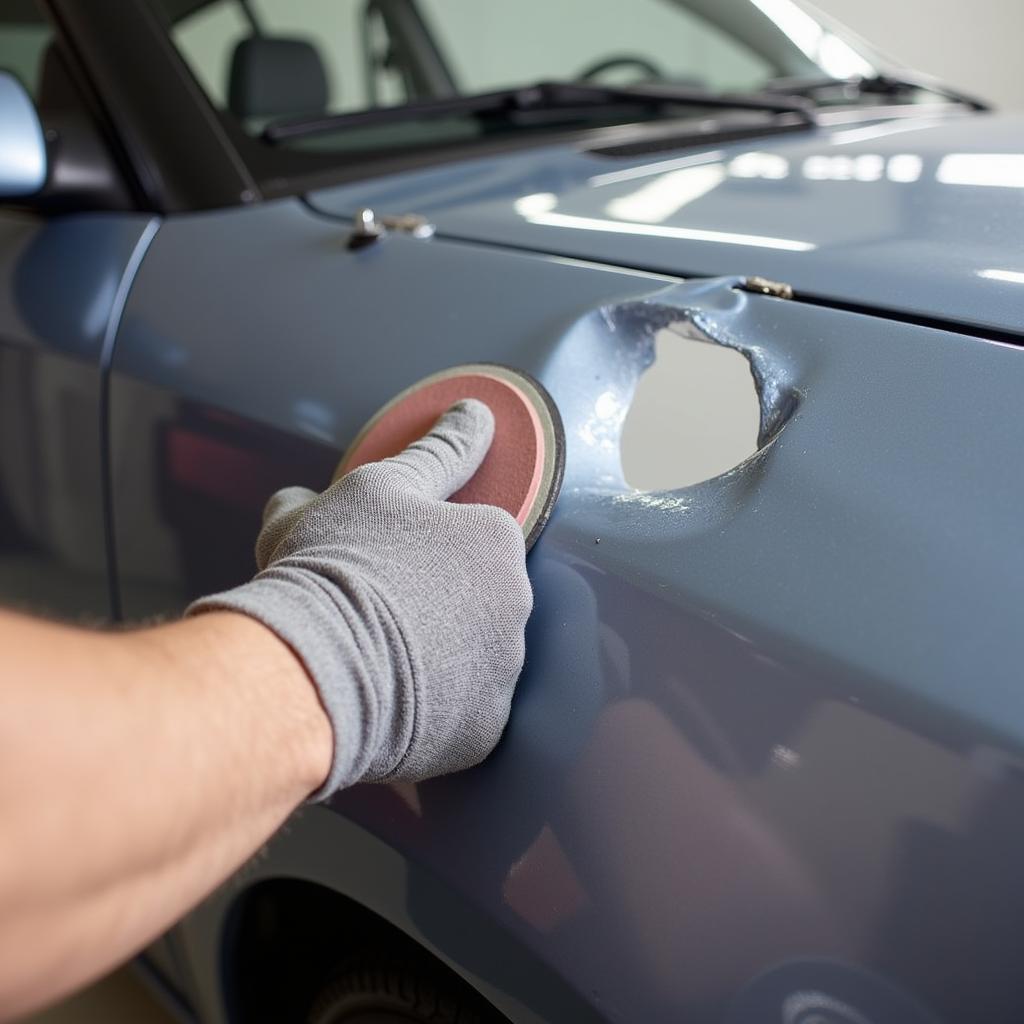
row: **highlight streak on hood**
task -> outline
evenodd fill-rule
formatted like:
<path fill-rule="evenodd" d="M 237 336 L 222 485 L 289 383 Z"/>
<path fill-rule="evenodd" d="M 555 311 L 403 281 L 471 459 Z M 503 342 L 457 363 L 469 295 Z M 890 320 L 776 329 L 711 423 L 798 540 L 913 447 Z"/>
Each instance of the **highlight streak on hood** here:
<path fill-rule="evenodd" d="M 411 211 L 428 216 L 441 235 L 683 276 L 762 275 L 789 282 L 799 291 L 833 300 L 1013 332 L 1021 330 L 1024 304 L 1024 116 L 928 116 L 749 141 L 715 148 L 613 160 L 564 145 L 458 162 L 322 191 L 309 198 L 323 213 L 348 217 L 364 205 L 389 213 Z"/>

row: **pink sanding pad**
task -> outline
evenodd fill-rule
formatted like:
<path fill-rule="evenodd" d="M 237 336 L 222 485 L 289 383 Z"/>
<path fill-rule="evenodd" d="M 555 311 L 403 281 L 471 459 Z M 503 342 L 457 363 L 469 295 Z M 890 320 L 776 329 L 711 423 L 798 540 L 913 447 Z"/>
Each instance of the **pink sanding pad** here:
<path fill-rule="evenodd" d="M 495 430 L 493 442 L 480 468 L 467 484 L 449 499 L 456 502 L 494 504 L 507 510 L 524 529 L 529 547 L 546 522 L 561 482 L 564 453 L 564 437 L 556 408 L 546 391 L 535 380 L 505 366 L 476 363 L 440 372 L 409 388 L 383 407 L 366 425 L 345 454 L 335 474 L 336 478 L 363 464 L 395 455 L 428 432 L 436 420 L 457 400 L 472 397 L 484 402 L 494 414 Z"/>

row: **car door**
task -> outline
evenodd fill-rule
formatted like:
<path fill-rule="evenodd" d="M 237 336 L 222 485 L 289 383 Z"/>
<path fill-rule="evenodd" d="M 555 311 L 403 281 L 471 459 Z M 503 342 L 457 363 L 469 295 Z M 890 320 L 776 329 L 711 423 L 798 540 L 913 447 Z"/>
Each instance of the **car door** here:
<path fill-rule="evenodd" d="M 41 109 L 50 153 L 49 183 L 41 196 L 31 201 L 0 202 L 0 601 L 37 610 L 101 620 L 110 616 L 101 437 L 103 375 L 125 289 L 153 228 L 150 217 L 132 211 L 90 117 L 71 83 L 52 26 L 34 2 L 9 3 L 0 14 L 0 66 L 13 70 Z M 96 171 L 108 191 L 74 183 L 74 158 L 87 154 L 78 172 Z"/>

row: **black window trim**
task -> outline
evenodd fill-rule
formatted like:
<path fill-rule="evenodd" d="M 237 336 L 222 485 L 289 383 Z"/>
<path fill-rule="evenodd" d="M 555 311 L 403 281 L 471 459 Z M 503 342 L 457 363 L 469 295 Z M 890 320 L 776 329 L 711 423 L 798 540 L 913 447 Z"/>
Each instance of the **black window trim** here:
<path fill-rule="evenodd" d="M 160 214 L 225 207 L 259 200 L 263 194 L 217 114 L 182 59 L 151 4 L 138 0 L 43 0 L 65 51 L 81 69 L 120 142 L 137 179 L 146 210 Z"/>

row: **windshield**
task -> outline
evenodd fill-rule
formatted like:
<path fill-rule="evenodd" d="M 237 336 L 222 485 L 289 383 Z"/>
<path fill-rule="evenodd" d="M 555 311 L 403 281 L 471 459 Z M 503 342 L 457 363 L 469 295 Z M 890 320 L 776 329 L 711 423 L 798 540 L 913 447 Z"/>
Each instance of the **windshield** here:
<path fill-rule="evenodd" d="M 879 70 L 878 58 L 834 26 L 827 26 L 792 0 L 480 0 L 170 0 L 155 0 L 167 20 L 172 38 L 213 104 L 250 136 L 259 137 L 269 124 L 292 118 L 345 113 L 502 89 L 545 80 L 576 81 L 600 85 L 672 85 L 715 92 L 755 92 L 778 80 L 867 77 Z M 539 130 L 537 119 L 483 127 L 469 114 L 428 123 L 363 124 L 308 139 L 289 139 L 286 145 L 323 150 L 426 146 L 475 137 L 488 131 Z M 593 105 L 573 117 L 604 124 L 666 116 L 664 110 L 607 110 Z"/>

